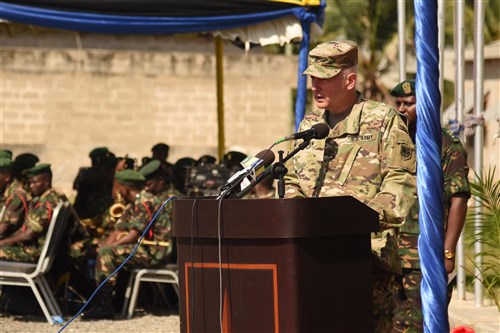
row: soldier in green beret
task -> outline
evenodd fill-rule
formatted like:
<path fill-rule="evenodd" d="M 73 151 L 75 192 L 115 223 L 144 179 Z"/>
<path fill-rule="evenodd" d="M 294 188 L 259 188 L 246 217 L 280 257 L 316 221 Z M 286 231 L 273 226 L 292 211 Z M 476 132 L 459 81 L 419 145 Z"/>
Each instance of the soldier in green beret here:
<path fill-rule="evenodd" d="M 13 171 L 14 162 L 7 158 L 0 158 L 0 191 L 3 195 L 0 200 L 0 239 L 8 237 L 14 232 L 20 228 L 28 211 L 29 202 L 29 198 L 21 183 L 13 177 L 14 169 Z"/>
<path fill-rule="evenodd" d="M 22 227 L 9 237 L 0 241 L 0 259 L 23 262 L 36 262 L 39 258 L 41 249 L 45 241 L 45 236 L 54 210 L 60 200 L 60 196 L 52 187 L 52 172 L 49 164 L 38 164 L 26 171 L 28 178 L 30 191 L 33 198 L 29 205 L 28 211 L 23 223 Z"/>
<path fill-rule="evenodd" d="M 471 194 L 468 179 L 467 153 L 459 139 L 452 134 L 448 129 L 442 128 L 442 143 L 441 158 L 444 180 L 444 215 L 443 228 L 445 232 L 445 238 L 443 252 L 443 260 L 447 273 L 453 272 L 455 265 L 455 256 L 456 246 L 465 222 L 467 207 L 467 202 Z M 394 295 L 396 305 L 393 326 L 393 332 L 423 332 L 423 318 L 420 286 L 422 278 L 418 253 L 418 244 L 419 228 L 418 219 L 419 207 L 416 200 L 400 230 L 398 251 L 401 258 L 402 274 L 397 277 Z M 390 94 L 395 97 L 395 103 L 397 110 L 407 118 L 410 135 L 415 143 L 415 137 L 417 126 L 416 97 L 415 80 L 404 80 L 398 84 L 391 90 Z M 450 298 L 452 289 L 450 285 L 448 292 Z"/>
<path fill-rule="evenodd" d="M 356 89 L 357 77 L 358 47 L 354 41 L 345 40 L 328 42 L 320 44 L 309 52 L 309 67 L 302 73 L 311 76 L 313 95 L 317 109 L 305 115 L 297 131 L 307 130 L 319 123 L 328 125 L 330 129 L 328 137 L 322 140 L 312 140 L 310 144 L 287 162 L 288 173 L 285 178 L 286 197 L 315 197 L 352 196 L 379 213 L 380 232 L 372 234 L 373 272 L 373 289 L 375 332 L 389 332 L 392 328 L 393 299 L 392 290 L 396 274 L 400 273 L 400 264 L 397 252 L 397 231 L 403 222 L 415 199 L 416 187 L 416 169 L 414 147 L 406 126 L 396 110 L 386 104 L 366 99 Z M 298 146 L 300 141 L 291 145 L 290 151 Z"/>
<path fill-rule="evenodd" d="M 118 219 L 109 237 L 98 247 L 97 252 L 95 275 L 96 283 L 101 284 L 131 254 L 139 238 L 155 214 L 155 201 L 149 196 L 143 197 L 144 193 L 142 190 L 147 181 L 143 174 L 136 171 L 127 169 L 116 173 L 115 178 L 118 184 L 117 188 L 126 203 L 123 213 Z M 145 239 L 153 244 L 146 246 L 140 246 L 125 266 L 130 268 L 155 266 L 164 261 L 168 253 L 168 247 L 163 246 L 162 234 L 168 226 L 161 224 L 152 228 Z M 95 307 L 90 310 L 85 316 L 89 318 L 108 318 L 114 316 L 114 309 L 112 303 L 112 293 L 117 280 L 115 275 L 102 288 Z M 162 172 L 153 171 L 153 179 L 157 175 L 165 176 Z M 160 162 L 156 160 L 155 165 Z"/>

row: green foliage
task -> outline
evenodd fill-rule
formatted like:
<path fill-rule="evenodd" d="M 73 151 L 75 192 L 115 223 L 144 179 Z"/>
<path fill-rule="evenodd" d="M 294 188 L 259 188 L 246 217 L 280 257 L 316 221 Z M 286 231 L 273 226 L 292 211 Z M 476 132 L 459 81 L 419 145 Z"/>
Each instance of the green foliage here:
<path fill-rule="evenodd" d="M 482 175 L 476 175 L 476 181 L 471 182 L 471 188 L 475 203 L 474 207 L 471 208 L 467 217 L 466 230 L 466 242 L 469 248 L 473 248 L 476 243 L 481 244 L 482 250 L 480 253 L 474 254 L 473 259 L 480 257 L 483 262 L 479 265 L 475 265 L 481 274 L 477 277 L 492 297 L 500 311 L 500 181 L 495 179 L 495 167 Z"/>

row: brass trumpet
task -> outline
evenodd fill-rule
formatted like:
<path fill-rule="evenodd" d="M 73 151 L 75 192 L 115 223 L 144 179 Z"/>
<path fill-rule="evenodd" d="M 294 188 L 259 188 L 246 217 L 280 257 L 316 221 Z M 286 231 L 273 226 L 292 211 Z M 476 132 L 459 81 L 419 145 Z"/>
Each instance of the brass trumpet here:
<path fill-rule="evenodd" d="M 124 201 L 120 193 L 117 190 L 117 199 L 116 199 L 114 204 L 109 208 L 109 214 L 111 218 L 111 221 L 114 223 L 122 216 L 125 210 L 126 206 Z"/>

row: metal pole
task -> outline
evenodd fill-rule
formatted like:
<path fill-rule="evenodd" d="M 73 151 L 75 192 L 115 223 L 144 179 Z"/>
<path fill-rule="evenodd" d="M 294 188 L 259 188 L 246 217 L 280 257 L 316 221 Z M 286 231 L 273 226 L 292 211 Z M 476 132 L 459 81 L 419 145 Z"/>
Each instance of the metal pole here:
<path fill-rule="evenodd" d="M 455 40 L 456 67 L 455 80 L 455 118 L 457 121 L 459 126 L 463 123 L 464 105 L 464 60 L 465 38 L 464 12 L 465 8 L 465 4 L 464 0 L 457 0 L 455 3 L 455 13 L 454 18 L 456 30 L 455 33 Z M 466 300 L 466 289 L 465 250 L 462 230 L 462 232 L 457 244 L 457 291 L 459 300 Z M 463 132 L 460 132 L 460 136 L 463 142 L 465 142 Z"/>
<path fill-rule="evenodd" d="M 475 115 L 480 116 L 483 110 L 484 98 L 484 85 L 483 81 L 484 77 L 484 37 L 483 33 L 484 23 L 484 5 L 488 0 L 475 0 L 474 5 L 475 9 L 474 14 L 474 41 L 474 105 Z M 477 255 L 483 251 L 481 242 L 476 242 L 474 247 L 475 251 L 475 267 L 474 294 L 476 307 L 481 307 L 483 300 L 483 287 L 481 281 L 483 277 L 481 273 L 482 263 L 482 257 Z M 483 166 L 483 135 L 484 129 L 482 125 L 476 125 L 474 141 L 474 160 L 475 170 L 477 174 L 482 174 Z M 476 217 L 475 224 L 475 233 L 480 233 L 480 220 Z M 480 213 L 481 209 L 477 204 L 476 213 Z"/>
<path fill-rule="evenodd" d="M 399 78 L 400 82 L 406 79 L 406 29 L 405 6 L 405 0 L 397 0 L 398 10 L 398 29 L 399 51 Z"/>
<path fill-rule="evenodd" d="M 441 100 L 440 110 L 441 120 L 441 124 L 443 123 L 442 118 L 443 120 L 443 107 L 444 103 L 441 101 L 444 97 L 444 58 L 445 36 L 445 0 L 438 0 L 438 38 L 439 60 L 439 69 L 440 73 L 439 80 L 439 90 L 441 94 L 442 99 Z"/>
<path fill-rule="evenodd" d="M 223 42 L 221 37 L 217 36 L 215 39 L 216 63 L 216 70 L 217 102 L 217 109 L 218 131 L 218 160 L 222 161 L 224 155 L 225 147 L 225 139 L 224 116 L 224 104 L 223 81 Z"/>

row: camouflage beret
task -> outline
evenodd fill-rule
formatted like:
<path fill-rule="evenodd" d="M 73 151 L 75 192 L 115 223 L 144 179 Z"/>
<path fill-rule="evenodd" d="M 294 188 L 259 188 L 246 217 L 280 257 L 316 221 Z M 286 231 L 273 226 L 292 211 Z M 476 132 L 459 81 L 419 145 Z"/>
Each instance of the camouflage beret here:
<path fill-rule="evenodd" d="M 396 85 L 390 92 L 391 95 L 395 97 L 402 97 L 413 96 L 416 94 L 415 87 L 415 80 L 405 80 Z"/>
<path fill-rule="evenodd" d="M 51 167 L 51 165 L 46 163 L 40 163 L 24 171 L 25 174 L 29 177 L 30 177 L 42 174 L 52 174 Z"/>
<path fill-rule="evenodd" d="M 22 153 L 24 154 L 17 155 L 14 161 L 15 164 L 17 168 L 22 171 L 23 170 L 31 168 L 36 165 L 37 162 L 39 162 L 39 158 L 35 155 L 31 153 Z"/>
<path fill-rule="evenodd" d="M 95 159 L 101 157 L 105 157 L 109 155 L 109 149 L 106 147 L 98 147 L 93 149 L 92 149 L 89 154 L 89 156 L 91 159 Z"/>
<path fill-rule="evenodd" d="M 169 146 L 167 144 L 163 143 L 159 143 L 155 145 L 151 148 L 152 152 L 159 151 L 164 151 L 168 152 L 169 150 Z"/>
<path fill-rule="evenodd" d="M 343 69 L 352 67 L 358 63 L 358 47 L 355 42 L 348 40 L 343 40 L 341 41 L 331 41 L 320 44 L 309 52 L 309 67 L 302 73 L 305 75 L 309 75 L 324 79 L 330 78 L 336 76 Z"/>
<path fill-rule="evenodd" d="M 8 169 L 9 168 L 13 165 L 13 161 L 9 158 L 4 157 L 0 157 L 0 170 Z"/>
<path fill-rule="evenodd" d="M 161 163 L 159 160 L 153 159 L 145 165 L 140 168 L 139 173 L 145 177 L 145 179 L 152 178 L 155 176 L 160 169 Z"/>
<path fill-rule="evenodd" d="M 8 150 L 0 150 L 0 158 L 7 158 L 12 159 L 12 151 Z"/>
<path fill-rule="evenodd" d="M 124 169 L 126 170 L 119 171 L 115 173 L 115 178 L 120 184 L 129 185 L 142 185 L 145 181 L 146 180 L 144 176 L 138 172 L 134 170 L 128 169 Z"/>

